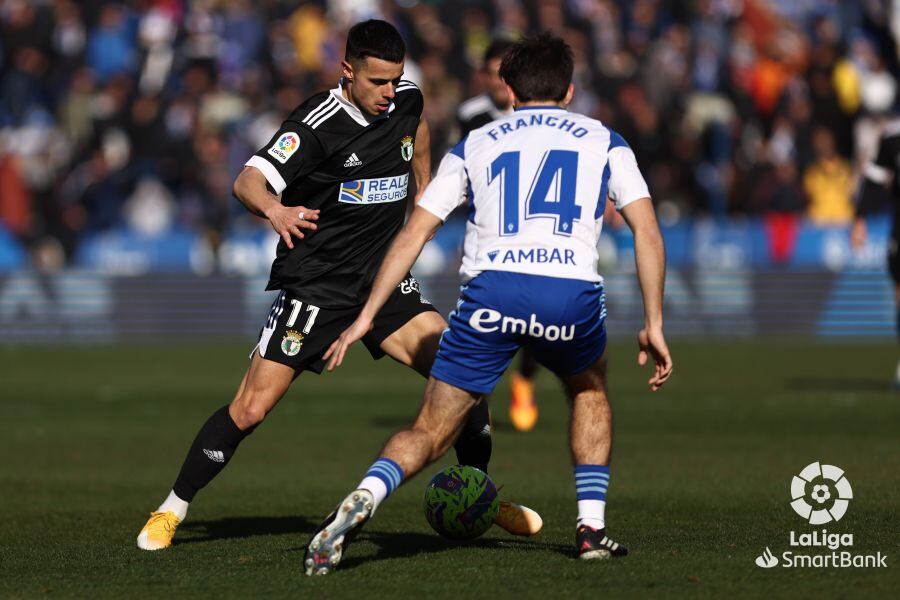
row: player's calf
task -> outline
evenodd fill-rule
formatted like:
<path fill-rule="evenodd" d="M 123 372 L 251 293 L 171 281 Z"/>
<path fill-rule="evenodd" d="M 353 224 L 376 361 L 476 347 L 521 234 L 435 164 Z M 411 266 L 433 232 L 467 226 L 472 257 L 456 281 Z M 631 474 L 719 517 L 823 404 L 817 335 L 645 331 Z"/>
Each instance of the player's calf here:
<path fill-rule="evenodd" d="M 472 409 L 462 430 L 454 445 L 458 462 L 463 465 L 472 466 L 486 473 L 488 472 L 488 467 L 492 453 L 492 444 L 490 415 L 486 398 L 481 400 Z"/>

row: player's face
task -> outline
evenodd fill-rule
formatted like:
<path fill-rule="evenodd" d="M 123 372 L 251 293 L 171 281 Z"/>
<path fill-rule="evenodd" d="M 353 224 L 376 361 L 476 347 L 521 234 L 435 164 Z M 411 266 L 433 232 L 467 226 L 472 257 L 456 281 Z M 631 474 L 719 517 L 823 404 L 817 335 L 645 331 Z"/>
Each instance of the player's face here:
<path fill-rule="evenodd" d="M 507 87 L 500 77 L 499 72 L 501 61 L 500 57 L 488 60 L 484 68 L 487 91 L 495 105 L 499 108 L 504 109 L 510 106 L 511 101 L 507 91 Z"/>
<path fill-rule="evenodd" d="M 395 63 L 372 57 L 367 57 L 353 65 L 344 61 L 342 64 L 344 77 L 353 83 L 349 88 L 352 101 L 361 111 L 372 116 L 378 116 L 384 114 L 389 108 L 394 97 L 396 88 L 399 84 L 404 70 L 404 63 Z"/>

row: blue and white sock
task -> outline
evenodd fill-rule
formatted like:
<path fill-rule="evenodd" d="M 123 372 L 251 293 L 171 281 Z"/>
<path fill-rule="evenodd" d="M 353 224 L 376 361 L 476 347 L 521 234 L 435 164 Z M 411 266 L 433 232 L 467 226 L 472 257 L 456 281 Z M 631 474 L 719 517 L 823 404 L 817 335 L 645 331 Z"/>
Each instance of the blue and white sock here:
<path fill-rule="evenodd" d="M 605 517 L 606 495 L 609 483 L 609 465 L 575 465 L 574 471 L 578 509 L 577 526 L 586 525 L 594 529 L 601 529 L 605 527 Z"/>
<path fill-rule="evenodd" d="M 403 482 L 404 476 L 402 469 L 397 463 L 390 459 L 382 457 L 376 460 L 371 466 L 363 479 L 358 486 L 358 489 L 364 489 L 369 491 L 373 494 L 374 500 L 373 514 L 383 500 L 384 500 Z"/>

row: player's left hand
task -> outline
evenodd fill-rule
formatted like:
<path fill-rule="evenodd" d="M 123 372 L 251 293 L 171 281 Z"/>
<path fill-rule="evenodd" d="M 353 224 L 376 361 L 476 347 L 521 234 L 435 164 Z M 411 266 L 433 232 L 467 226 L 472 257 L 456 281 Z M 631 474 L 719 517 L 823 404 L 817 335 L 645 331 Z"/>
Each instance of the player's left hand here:
<path fill-rule="evenodd" d="M 373 328 L 373 322 L 360 316 L 351 326 L 344 331 L 336 341 L 332 343 L 327 351 L 323 356 L 323 360 L 329 360 L 327 370 L 330 372 L 342 364 L 345 355 L 350 346 L 362 338 Z"/>

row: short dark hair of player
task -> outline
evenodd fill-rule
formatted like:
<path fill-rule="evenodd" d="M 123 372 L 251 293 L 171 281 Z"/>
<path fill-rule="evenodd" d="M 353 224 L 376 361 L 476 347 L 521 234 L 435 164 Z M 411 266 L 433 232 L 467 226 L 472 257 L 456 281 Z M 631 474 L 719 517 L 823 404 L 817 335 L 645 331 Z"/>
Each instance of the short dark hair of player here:
<path fill-rule="evenodd" d="M 352 63 L 356 63 L 368 57 L 372 57 L 394 63 L 399 63 L 403 62 L 406 50 L 405 43 L 397 30 L 390 24 L 385 21 L 372 19 L 355 24 L 348 32 L 345 55 L 345 61 Z"/>
<path fill-rule="evenodd" d="M 514 41 L 510 38 L 494 38 L 488 46 L 484 55 L 484 62 L 485 64 L 494 59 L 503 59 L 508 50 L 514 45 Z"/>
<path fill-rule="evenodd" d="M 536 100 L 561 101 L 565 98 L 572 79 L 574 62 L 572 50 L 564 40 L 549 33 L 546 32 L 526 37 L 513 44 L 504 56 L 500 68 L 499 75 L 512 89 L 518 101 L 527 102 Z"/>

